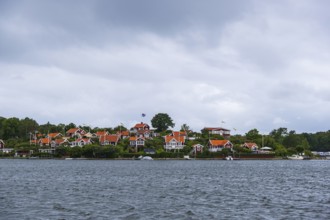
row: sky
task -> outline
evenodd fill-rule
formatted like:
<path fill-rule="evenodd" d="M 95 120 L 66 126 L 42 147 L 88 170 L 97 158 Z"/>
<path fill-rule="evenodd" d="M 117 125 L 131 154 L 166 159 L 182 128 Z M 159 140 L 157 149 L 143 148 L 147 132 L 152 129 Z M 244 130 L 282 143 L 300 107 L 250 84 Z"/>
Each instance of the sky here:
<path fill-rule="evenodd" d="M 5 117 L 31 118 L 42 124 L 49 122 L 53 124 L 70 123 L 95 127 L 114 127 L 121 124 L 129 128 L 140 122 L 151 124 L 151 119 L 158 113 L 167 113 L 173 120 L 176 130 L 186 123 L 193 131 L 199 132 L 203 127 L 224 127 L 239 135 L 256 128 L 261 133 L 268 133 L 272 130 L 282 127 L 299 132 L 311 132 L 326 131 L 330 129 L 330 43 L 329 38 L 330 2 L 326 0 L 171 0 L 93 0 L 15 0 L 0 0 L 0 116 Z"/>

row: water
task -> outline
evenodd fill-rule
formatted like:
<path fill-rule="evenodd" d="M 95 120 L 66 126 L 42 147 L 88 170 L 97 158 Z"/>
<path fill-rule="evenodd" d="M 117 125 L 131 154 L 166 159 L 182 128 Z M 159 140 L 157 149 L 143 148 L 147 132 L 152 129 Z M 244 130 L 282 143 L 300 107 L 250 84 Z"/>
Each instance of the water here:
<path fill-rule="evenodd" d="M 330 219 L 330 171 L 330 161 L 220 161 L 206 160 L 176 161 L 172 160 L 154 161 L 68 160 L 18 160 L 0 159 L 0 219 L 175 219 Z"/>

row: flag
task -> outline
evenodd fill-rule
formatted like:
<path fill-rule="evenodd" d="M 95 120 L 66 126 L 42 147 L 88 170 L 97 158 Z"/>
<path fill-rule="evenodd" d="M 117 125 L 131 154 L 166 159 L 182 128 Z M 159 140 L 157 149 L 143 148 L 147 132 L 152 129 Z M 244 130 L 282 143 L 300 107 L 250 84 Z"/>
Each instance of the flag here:
<path fill-rule="evenodd" d="M 144 113 L 142 113 L 142 117 L 145 117 L 147 115 Z"/>

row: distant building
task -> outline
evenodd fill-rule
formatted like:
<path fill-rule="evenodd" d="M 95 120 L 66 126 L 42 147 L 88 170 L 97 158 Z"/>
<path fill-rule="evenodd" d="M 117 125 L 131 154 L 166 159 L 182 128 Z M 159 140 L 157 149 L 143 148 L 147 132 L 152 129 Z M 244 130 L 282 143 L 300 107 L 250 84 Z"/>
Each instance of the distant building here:
<path fill-rule="evenodd" d="M 230 130 L 220 127 L 206 127 L 202 130 L 208 131 L 209 134 L 217 134 L 222 136 L 226 139 L 228 139 L 230 136 Z"/>
<path fill-rule="evenodd" d="M 209 140 L 208 147 L 209 151 L 212 152 L 216 152 L 220 151 L 225 148 L 231 149 L 233 148 L 233 144 L 230 141 L 226 140 Z"/>

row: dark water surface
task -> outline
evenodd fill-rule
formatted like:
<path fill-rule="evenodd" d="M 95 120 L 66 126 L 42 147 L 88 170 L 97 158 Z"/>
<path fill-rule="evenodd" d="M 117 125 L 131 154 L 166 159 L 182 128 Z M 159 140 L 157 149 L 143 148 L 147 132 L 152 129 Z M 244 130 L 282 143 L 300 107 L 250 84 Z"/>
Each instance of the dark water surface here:
<path fill-rule="evenodd" d="M 0 159 L 0 219 L 175 219 L 330 219 L 330 161 L 219 161 L 201 161 L 197 160 L 185 161 L 166 160 L 162 161 L 65 160 L 28 160 Z"/>

